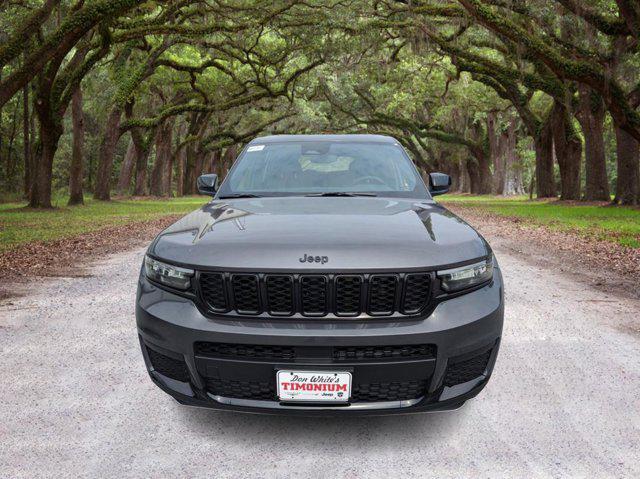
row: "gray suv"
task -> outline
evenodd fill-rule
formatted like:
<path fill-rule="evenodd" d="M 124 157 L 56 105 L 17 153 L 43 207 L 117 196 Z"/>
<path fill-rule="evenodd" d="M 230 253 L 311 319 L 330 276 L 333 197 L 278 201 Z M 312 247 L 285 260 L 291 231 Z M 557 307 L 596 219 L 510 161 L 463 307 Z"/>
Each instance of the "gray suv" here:
<path fill-rule="evenodd" d="M 202 175 L 198 180 L 199 192 L 213 196 L 212 201 L 164 230 L 149 246 L 139 277 L 136 311 L 138 333 L 146 366 L 153 381 L 182 404 L 240 411 L 310 415 L 379 414 L 452 410 L 479 393 L 488 382 L 497 356 L 503 324 L 503 281 L 496 259 L 486 241 L 464 221 L 433 201 L 432 196 L 448 191 L 451 181 L 447 174 L 431 173 L 428 188 L 405 152 L 394 138 L 375 135 L 290 135 L 257 138 L 247 145 L 220 187 L 216 175 Z"/>

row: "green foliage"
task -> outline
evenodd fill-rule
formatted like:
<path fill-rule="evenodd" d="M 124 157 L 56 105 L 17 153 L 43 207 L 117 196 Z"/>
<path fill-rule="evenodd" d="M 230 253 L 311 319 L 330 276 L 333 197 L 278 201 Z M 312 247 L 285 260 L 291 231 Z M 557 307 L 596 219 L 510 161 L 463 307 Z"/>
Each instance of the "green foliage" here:
<path fill-rule="evenodd" d="M 252 136 L 274 132 L 372 132 L 395 135 L 422 169 L 443 169 L 464 178 L 485 159 L 497 161 L 488 119 L 497 116 L 497 137 L 516 114 L 517 158 L 509 168 L 520 173 L 525 184 L 530 185 L 536 161 L 533 145 L 555 101 L 563 104 L 575 116 L 578 84 L 587 85 L 605 100 L 610 113 L 606 131 L 608 168 L 612 185 L 616 174 L 612 118 L 629 130 L 637 129 L 640 138 L 640 118 L 628 99 L 640 83 L 639 34 L 613 1 L 557 1 L 497 2 L 485 0 L 453 0 L 398 2 L 373 2 L 366 0 L 241 0 L 214 2 L 200 0 L 56 2 L 30 0 L 0 4 L 0 53 L 1 86 L 22 75 L 31 89 L 43 89 L 43 78 L 54 77 L 53 90 L 38 93 L 52 101 L 51 122 L 64 127 L 52 169 L 53 190 L 65 190 L 68 179 L 72 139 L 68 103 L 78 83 L 84 92 L 85 132 L 85 186 L 92 188 L 107 116 L 115 108 L 132 107 L 131 117 L 123 117 L 110 180 L 117 180 L 132 128 L 152 150 L 146 170 L 148 179 L 158 160 L 153 145 L 157 129 L 170 122 L 173 130 L 175 158 L 187 151 L 186 168 L 205 168 L 214 153 L 221 157 L 227 147 L 240 147 Z M 18 192 L 24 168 L 19 88 L 0 111 L 0 171 L 1 188 Z M 86 49 L 85 60 L 76 65 L 73 57 Z M 577 120 L 573 133 L 583 140 Z M 496 164 L 482 171 L 496 173 Z M 48 61 L 31 71 L 43 57 Z M 39 26 L 24 32 L 25 24 Z M 172 176 L 180 174 L 175 162 Z M 35 151 L 37 136 L 30 141 Z"/>

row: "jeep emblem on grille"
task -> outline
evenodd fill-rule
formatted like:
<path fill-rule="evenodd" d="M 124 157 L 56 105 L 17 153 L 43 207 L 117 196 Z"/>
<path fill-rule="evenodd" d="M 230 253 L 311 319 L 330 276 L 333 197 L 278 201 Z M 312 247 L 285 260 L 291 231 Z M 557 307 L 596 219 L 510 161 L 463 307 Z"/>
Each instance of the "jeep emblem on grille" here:
<path fill-rule="evenodd" d="M 314 256 L 306 254 L 303 254 L 305 255 L 298 260 L 302 263 L 306 262 L 311 263 L 319 263 L 324 264 L 328 262 L 328 256 Z"/>

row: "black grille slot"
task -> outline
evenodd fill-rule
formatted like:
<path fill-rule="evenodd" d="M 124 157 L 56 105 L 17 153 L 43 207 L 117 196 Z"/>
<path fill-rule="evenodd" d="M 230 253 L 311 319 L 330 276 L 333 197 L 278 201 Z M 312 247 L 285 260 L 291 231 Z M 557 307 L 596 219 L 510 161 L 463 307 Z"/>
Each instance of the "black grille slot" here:
<path fill-rule="evenodd" d="M 214 395 L 232 398 L 261 400 L 276 401 L 275 383 L 267 382 L 214 379 L 210 378 L 206 380 L 206 388 L 208 392 Z"/>
<path fill-rule="evenodd" d="M 449 362 L 444 380 L 444 385 L 449 387 L 464 383 L 474 379 L 484 374 L 490 358 L 492 350 L 488 351 L 472 357 L 468 359 L 458 360 L 455 358 L 450 359 Z"/>
<path fill-rule="evenodd" d="M 266 277 L 267 300 L 268 310 L 270 314 L 277 315 L 288 315 L 293 314 L 294 310 L 293 295 L 293 280 L 291 276 L 279 276 L 271 275 Z"/>
<path fill-rule="evenodd" d="M 394 275 L 376 275 L 371 277 L 370 281 L 369 300 L 369 312 L 373 315 L 385 315 L 392 314 L 395 308 L 395 303 L 397 284 L 397 277 Z"/>
<path fill-rule="evenodd" d="M 355 361 L 378 360 L 413 359 L 433 359 L 436 355 L 436 349 L 435 345 L 425 344 L 419 345 L 405 345 L 383 346 L 362 346 L 334 347 L 333 352 L 333 361 Z"/>
<path fill-rule="evenodd" d="M 407 276 L 405 282 L 405 288 L 403 308 L 403 312 L 406 314 L 414 314 L 425 308 L 429 300 L 431 277 L 427 274 L 412 274 Z"/>
<path fill-rule="evenodd" d="M 426 380 L 410 380 L 412 381 L 371 383 L 365 384 L 356 384 L 352 392 L 352 402 L 374 402 L 417 399 L 425 395 L 426 388 L 427 384 Z"/>
<path fill-rule="evenodd" d="M 204 272 L 200 274 L 200 287 L 204 301 L 209 309 L 215 311 L 228 311 L 228 303 L 226 298 L 224 276 L 220 273 L 212 273 Z"/>
<path fill-rule="evenodd" d="M 358 315 L 361 311 L 361 296 L 362 278 L 359 276 L 338 276 L 335 281 L 336 314 L 343 316 L 353 316 Z"/>
<path fill-rule="evenodd" d="M 327 313 L 327 278 L 324 276 L 304 276 L 300 279 L 302 311 L 305 315 L 321 316 Z"/>
<path fill-rule="evenodd" d="M 285 346 L 258 345 L 238 344 L 203 342 L 196 342 L 194 346 L 195 355 L 214 358 L 238 358 L 245 359 L 291 361 L 295 358 L 295 352 L 293 347 Z"/>
<path fill-rule="evenodd" d="M 146 349 L 150 360 L 154 370 L 167 377 L 182 382 L 189 382 L 190 379 L 188 370 L 185 362 L 164 355 L 148 347 Z"/>
<path fill-rule="evenodd" d="M 256 275 L 244 274 L 234 274 L 232 277 L 233 295 L 235 303 L 235 307 L 239 313 L 250 314 L 258 314 L 260 311 L 260 305 L 258 283 L 258 278 Z"/>

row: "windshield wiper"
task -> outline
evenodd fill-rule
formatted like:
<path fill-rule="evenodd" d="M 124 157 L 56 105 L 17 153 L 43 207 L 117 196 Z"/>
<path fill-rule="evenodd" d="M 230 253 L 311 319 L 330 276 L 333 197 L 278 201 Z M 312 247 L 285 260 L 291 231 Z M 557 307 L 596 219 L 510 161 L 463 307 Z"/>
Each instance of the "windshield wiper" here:
<path fill-rule="evenodd" d="M 246 193 L 242 194 L 232 194 L 221 196 L 217 199 L 230 199 L 249 198 L 261 198 L 259 197 L 261 196 L 253 194 Z"/>
<path fill-rule="evenodd" d="M 356 193 L 344 192 L 326 192 L 322 193 L 315 193 L 304 195 L 310 197 L 355 197 L 360 196 L 373 197 L 378 196 L 374 193 L 360 192 L 361 193 L 355 192 Z"/>

